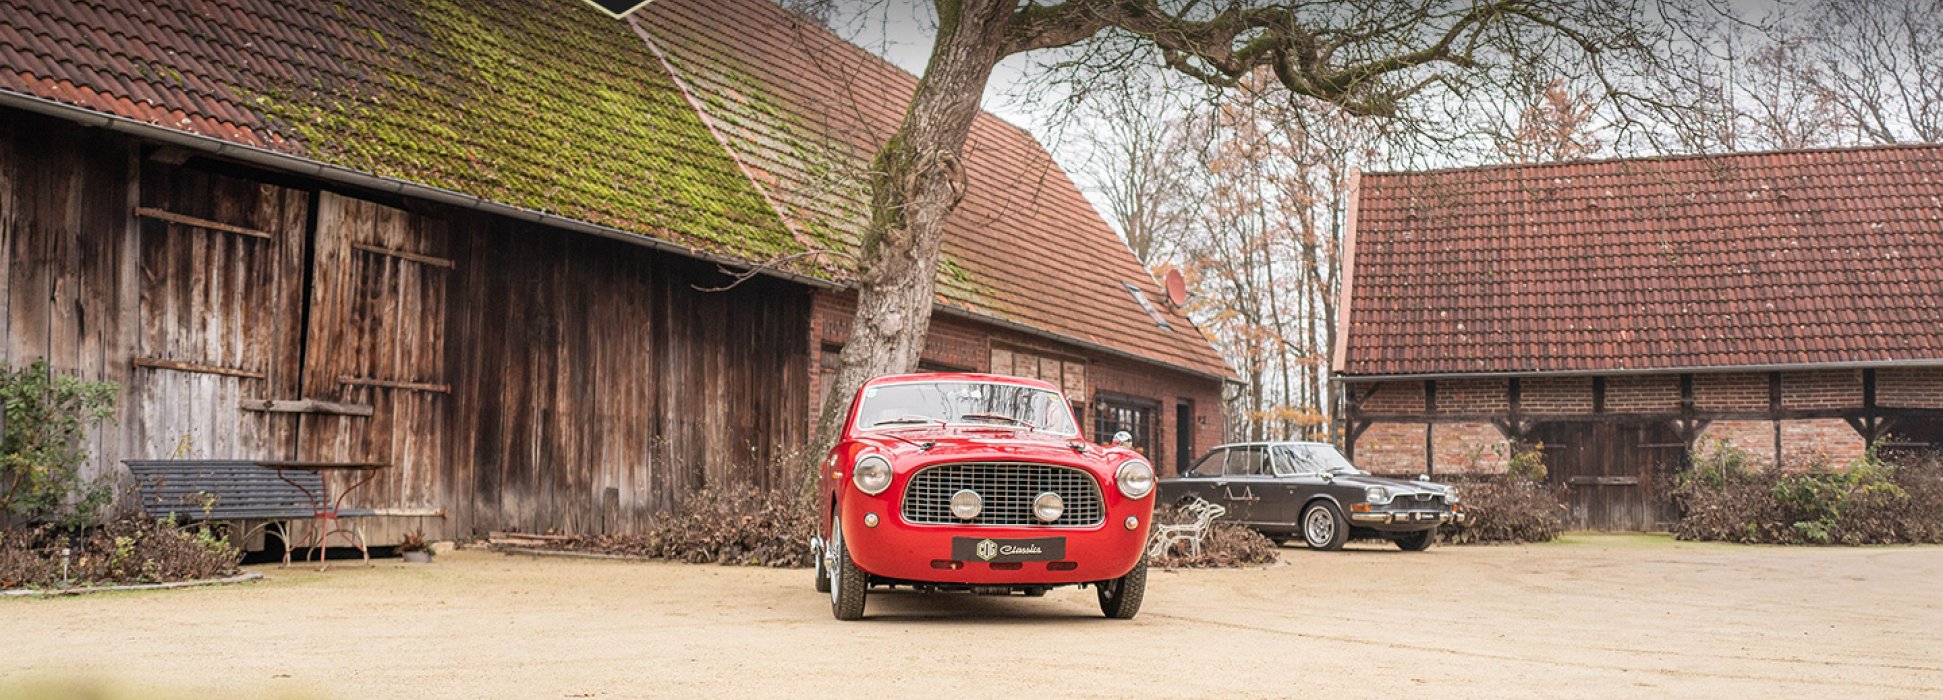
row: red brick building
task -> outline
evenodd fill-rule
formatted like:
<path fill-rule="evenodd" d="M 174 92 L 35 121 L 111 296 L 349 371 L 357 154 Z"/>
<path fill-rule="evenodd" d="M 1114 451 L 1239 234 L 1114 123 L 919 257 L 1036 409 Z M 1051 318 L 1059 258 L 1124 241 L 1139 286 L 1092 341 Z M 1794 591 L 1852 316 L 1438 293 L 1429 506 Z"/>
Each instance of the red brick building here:
<path fill-rule="evenodd" d="M 1407 474 L 1502 470 L 1509 445 L 1542 443 L 1552 479 L 1569 486 L 1575 525 L 1611 529 L 1652 529 L 1668 517 L 1658 483 L 1683 465 L 1689 447 L 1719 439 L 1777 466 L 1848 462 L 1874 444 L 1893 449 L 1943 447 L 1943 147 L 1926 145 L 1363 174 L 1352 198 L 1343 321 L 1335 369 L 1346 389 L 1340 427 L 1358 464 L 1375 471 Z"/>
<path fill-rule="evenodd" d="M 847 273 L 868 210 L 863 173 L 915 88 L 916 78 L 763 0 L 661 0 L 620 22 L 582 3 L 489 2 L 0 0 L 0 363 L 48 359 L 57 370 L 122 385 L 118 417 L 93 435 L 93 474 L 119 474 L 123 458 L 221 458 L 383 462 L 390 467 L 347 504 L 379 510 L 378 543 L 417 527 L 436 537 L 496 530 L 634 532 L 700 487 L 790 487 L 802 479 L 789 453 L 807 443 L 824 373 L 846 339 L 855 295 Z M 1164 470 L 1222 437 L 1221 388 L 1232 372 L 1030 134 L 987 114 L 976 120 L 963 160 L 969 187 L 945 243 L 924 367 L 1033 375 L 1065 386 L 1095 436 L 1128 429 Z"/>

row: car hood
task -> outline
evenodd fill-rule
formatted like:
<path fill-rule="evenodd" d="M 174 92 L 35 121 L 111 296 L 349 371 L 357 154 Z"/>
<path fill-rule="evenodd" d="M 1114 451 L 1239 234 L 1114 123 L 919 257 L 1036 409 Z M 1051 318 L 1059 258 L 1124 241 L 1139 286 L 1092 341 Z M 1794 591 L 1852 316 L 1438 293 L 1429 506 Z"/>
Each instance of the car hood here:
<path fill-rule="evenodd" d="M 1335 475 L 1333 483 L 1360 487 L 1381 486 L 1388 488 L 1395 494 L 1404 495 L 1423 493 L 1444 494 L 1448 492 L 1450 486 L 1438 483 L 1382 477 L 1370 475 L 1346 475 Z"/>
<path fill-rule="evenodd" d="M 1048 463 L 1082 466 L 1116 465 L 1132 453 L 1118 454 L 1125 451 L 1100 447 L 1077 437 L 1052 435 L 1033 431 L 954 426 L 903 429 L 876 432 L 857 438 L 875 447 L 877 451 L 893 456 L 898 464 L 985 460 Z"/>

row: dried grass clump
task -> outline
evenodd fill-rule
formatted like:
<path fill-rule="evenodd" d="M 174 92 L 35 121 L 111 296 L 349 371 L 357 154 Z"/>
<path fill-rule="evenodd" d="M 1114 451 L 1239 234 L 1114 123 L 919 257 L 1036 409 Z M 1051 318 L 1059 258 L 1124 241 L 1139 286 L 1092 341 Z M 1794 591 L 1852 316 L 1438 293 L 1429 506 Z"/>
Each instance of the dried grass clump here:
<path fill-rule="evenodd" d="M 702 489 L 682 499 L 676 512 L 658 517 L 646 533 L 629 535 L 585 535 L 550 541 L 544 547 L 548 549 L 640 557 L 694 563 L 773 567 L 808 567 L 812 562 L 808 541 L 815 532 L 815 510 L 787 493 L 750 488 Z"/>
<path fill-rule="evenodd" d="M 236 574 L 243 552 L 213 531 L 203 527 L 184 528 L 138 516 L 128 516 L 89 530 L 71 557 L 67 583 L 73 586 L 93 586 L 145 584 L 212 579 Z M 63 585 L 61 549 L 70 541 L 65 532 L 51 526 L 0 531 L 0 588 L 23 587 L 55 587 Z"/>
<path fill-rule="evenodd" d="M 1216 519 L 1202 542 L 1199 555 L 1193 554 L 1186 543 L 1177 543 L 1161 556 L 1150 558 L 1148 565 L 1163 568 L 1228 568 L 1267 564 L 1276 561 L 1278 548 L 1273 541 L 1246 526 Z M 1192 522 L 1193 515 L 1172 506 L 1163 506 L 1156 509 L 1153 522 L 1157 524 L 1183 524 Z"/>

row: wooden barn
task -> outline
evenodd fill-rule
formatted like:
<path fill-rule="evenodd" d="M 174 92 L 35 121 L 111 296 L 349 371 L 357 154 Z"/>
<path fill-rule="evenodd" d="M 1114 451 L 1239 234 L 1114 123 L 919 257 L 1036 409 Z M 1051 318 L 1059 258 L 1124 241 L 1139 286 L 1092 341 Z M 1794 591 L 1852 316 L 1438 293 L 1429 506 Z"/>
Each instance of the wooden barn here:
<path fill-rule="evenodd" d="M 580 3 L 481 2 L 0 0 L 0 360 L 18 364 L 47 356 L 59 370 L 123 385 L 119 416 L 94 436 L 94 474 L 118 475 L 124 458 L 220 458 L 379 461 L 391 466 L 351 504 L 381 511 L 380 533 L 416 528 L 447 537 L 496 530 L 618 532 L 636 530 L 699 486 L 796 484 L 791 454 L 807 442 L 821 380 L 844 342 L 852 296 L 839 254 L 856 246 L 866 196 L 857 177 L 915 86 L 915 78 L 762 0 L 665 0 L 623 22 Z M 1095 430 L 1133 429 L 1160 465 L 1219 440 L 1226 366 L 1030 135 L 989 115 L 979 119 L 966 160 L 972 186 L 947 244 L 925 366 L 1025 374 L 1063 382 Z M 762 273 L 722 290 L 751 267 Z M 815 80 L 791 70 L 819 65 Z"/>
<path fill-rule="evenodd" d="M 1874 445 L 1890 449 L 1943 448 L 1943 146 L 1924 145 L 1363 174 L 1356 183 L 1341 339 L 1335 369 L 1346 390 L 1340 426 L 1358 464 L 1379 472 L 1410 474 L 1502 470 L 1509 443 L 1542 444 L 1551 479 L 1568 486 L 1574 526 L 1626 530 L 1655 529 L 1669 519 L 1661 482 L 1684 465 L 1690 447 L 1721 440 L 1775 466 L 1845 465 Z"/>

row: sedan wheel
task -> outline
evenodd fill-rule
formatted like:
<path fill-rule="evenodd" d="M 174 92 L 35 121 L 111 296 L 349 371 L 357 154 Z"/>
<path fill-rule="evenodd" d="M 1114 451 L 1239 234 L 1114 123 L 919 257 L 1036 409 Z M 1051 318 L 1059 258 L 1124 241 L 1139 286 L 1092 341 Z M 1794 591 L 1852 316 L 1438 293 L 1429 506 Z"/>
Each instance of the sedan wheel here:
<path fill-rule="evenodd" d="M 1349 533 L 1339 509 L 1333 504 L 1326 501 L 1322 501 L 1313 504 L 1306 509 L 1303 518 L 1303 529 L 1305 542 L 1311 549 L 1330 551 L 1341 549 L 1347 541 Z"/>
<path fill-rule="evenodd" d="M 1398 536 L 1393 540 L 1401 550 L 1408 551 L 1423 551 L 1429 549 L 1435 541 L 1437 531 L 1435 527 L 1430 529 Z"/>
<path fill-rule="evenodd" d="M 844 540 L 840 518 L 833 518 L 831 548 L 830 592 L 834 617 L 839 620 L 857 620 L 863 618 L 869 577 L 850 560 Z"/>

